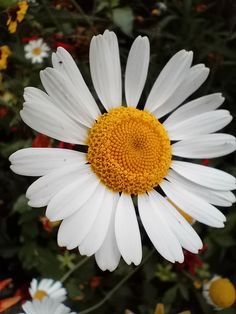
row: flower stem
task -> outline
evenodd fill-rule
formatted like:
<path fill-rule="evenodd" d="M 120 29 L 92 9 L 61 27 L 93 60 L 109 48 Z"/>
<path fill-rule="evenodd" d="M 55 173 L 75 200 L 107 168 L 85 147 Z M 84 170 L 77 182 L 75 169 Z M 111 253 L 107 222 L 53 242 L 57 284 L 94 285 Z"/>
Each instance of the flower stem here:
<path fill-rule="evenodd" d="M 80 311 L 79 314 L 86 314 L 91 312 L 97 309 L 103 305 L 106 301 L 110 299 L 113 294 L 131 277 L 140 269 L 153 254 L 155 250 L 153 250 L 147 254 L 143 260 L 143 262 L 129 273 L 111 290 L 106 295 L 103 299 L 91 307 L 87 309 Z"/>
<path fill-rule="evenodd" d="M 81 7 L 75 0 L 71 0 L 71 2 L 74 6 L 76 9 L 87 23 L 92 29 L 93 23 L 90 19 L 88 15 L 87 16 Z"/>
<path fill-rule="evenodd" d="M 80 261 L 71 268 L 60 280 L 62 283 L 66 281 L 74 271 L 75 271 L 79 268 L 85 263 L 89 260 L 89 257 L 85 257 L 84 259 Z"/>

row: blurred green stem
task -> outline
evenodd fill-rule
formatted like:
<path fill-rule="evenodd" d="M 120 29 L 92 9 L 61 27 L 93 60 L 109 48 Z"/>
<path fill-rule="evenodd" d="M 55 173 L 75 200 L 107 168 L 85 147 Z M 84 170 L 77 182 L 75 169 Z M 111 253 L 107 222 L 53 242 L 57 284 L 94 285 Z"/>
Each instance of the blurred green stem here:
<path fill-rule="evenodd" d="M 46 1 L 45 0 L 41 0 L 45 10 L 58 30 L 60 30 L 63 34 L 63 30 L 61 25 L 57 20 L 51 11 L 51 10 Z"/>
<path fill-rule="evenodd" d="M 75 271 L 79 268 L 85 263 L 88 261 L 89 257 L 85 257 L 84 259 L 80 261 L 71 268 L 60 280 L 62 283 L 66 281 L 74 271 Z"/>
<path fill-rule="evenodd" d="M 144 258 L 142 263 L 130 272 L 111 290 L 107 293 L 103 299 L 93 306 L 87 309 L 80 311 L 79 314 L 86 314 L 91 312 L 97 309 L 102 306 L 105 302 L 109 300 L 114 293 L 131 277 L 144 265 L 153 254 L 155 250 L 153 249 L 152 251 L 147 254 Z"/>
<path fill-rule="evenodd" d="M 76 9 L 84 19 L 91 28 L 93 27 L 93 23 L 90 19 L 88 15 L 87 16 L 81 7 L 77 2 L 76 0 L 71 0 L 72 5 L 73 4 Z"/>

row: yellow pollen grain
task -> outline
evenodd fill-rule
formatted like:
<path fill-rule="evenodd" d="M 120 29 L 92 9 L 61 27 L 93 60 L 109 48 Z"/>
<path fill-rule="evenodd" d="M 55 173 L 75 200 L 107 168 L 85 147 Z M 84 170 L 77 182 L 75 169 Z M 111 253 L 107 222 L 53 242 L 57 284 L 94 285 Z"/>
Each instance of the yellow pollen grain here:
<path fill-rule="evenodd" d="M 37 47 L 36 49 L 35 47 L 32 51 L 33 54 L 37 56 L 41 54 L 42 52 L 41 48 Z"/>
<path fill-rule="evenodd" d="M 219 278 L 212 282 L 209 289 L 209 295 L 215 305 L 220 308 L 227 308 L 234 304 L 236 298 L 236 294 L 234 285 L 227 279 L 223 278 Z"/>
<path fill-rule="evenodd" d="M 151 190 L 160 183 L 167 173 L 170 166 L 172 154 L 170 140 L 164 127 L 153 115 L 148 112 L 129 107 L 119 107 L 113 109 L 99 117 L 97 121 L 92 127 L 89 132 L 87 142 L 88 148 L 87 159 L 90 164 L 93 171 L 106 186 L 112 190 L 118 192 L 123 192 L 129 194 L 141 194 Z"/>
<path fill-rule="evenodd" d="M 44 290 L 37 290 L 33 297 L 33 299 L 40 300 L 41 300 L 48 295 L 47 294 Z"/>

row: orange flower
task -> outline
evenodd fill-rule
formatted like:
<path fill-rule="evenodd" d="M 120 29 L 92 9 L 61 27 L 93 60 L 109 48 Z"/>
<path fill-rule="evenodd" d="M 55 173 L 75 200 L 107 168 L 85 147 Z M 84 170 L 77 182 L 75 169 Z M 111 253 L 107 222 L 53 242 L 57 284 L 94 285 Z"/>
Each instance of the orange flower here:
<path fill-rule="evenodd" d="M 11 51 L 9 47 L 6 45 L 2 45 L 4 46 L 0 46 L 0 70 L 3 70 L 7 68 L 7 60 L 10 55 L 11 55 Z"/>
<path fill-rule="evenodd" d="M 22 295 L 19 293 L 19 289 L 18 291 L 17 290 L 13 297 L 11 297 L 0 300 L 0 313 L 5 312 L 5 310 L 9 309 L 10 308 L 20 301 L 22 299 Z M 8 278 L 1 281 L 0 282 L 0 291 L 4 290 L 7 287 L 12 283 L 12 278 Z"/>
<path fill-rule="evenodd" d="M 1 300 L 0 301 L 0 313 L 1 313 L 18 303 L 21 299 L 21 296 L 15 296 Z"/>
<path fill-rule="evenodd" d="M 5 279 L 1 281 L 0 282 L 0 291 L 4 290 L 7 286 L 9 286 L 10 283 L 12 283 L 12 278 L 8 278 L 6 279 Z"/>
<path fill-rule="evenodd" d="M 9 32 L 11 33 L 15 33 L 17 28 L 17 24 L 21 22 L 22 22 L 28 9 L 28 5 L 27 1 L 19 1 L 17 5 L 13 7 L 8 10 L 8 18 L 7 23 Z"/>

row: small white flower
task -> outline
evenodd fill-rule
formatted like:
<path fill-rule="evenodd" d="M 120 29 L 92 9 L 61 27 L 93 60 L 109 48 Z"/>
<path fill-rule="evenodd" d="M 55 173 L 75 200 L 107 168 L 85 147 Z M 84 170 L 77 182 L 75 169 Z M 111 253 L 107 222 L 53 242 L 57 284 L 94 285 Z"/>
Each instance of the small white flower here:
<path fill-rule="evenodd" d="M 236 299 L 236 293 L 234 285 L 232 284 L 230 280 L 226 278 L 222 278 L 221 276 L 215 275 L 212 279 L 203 285 L 203 295 L 206 300 L 207 303 L 211 305 L 217 310 L 221 310 L 227 308 L 228 308 L 232 305 L 233 305 Z"/>
<path fill-rule="evenodd" d="M 48 57 L 48 52 L 50 49 L 48 45 L 44 42 L 42 38 L 36 40 L 32 40 L 24 47 L 25 53 L 26 60 L 27 59 L 31 59 L 32 63 L 42 63 L 44 58 Z"/>
<path fill-rule="evenodd" d="M 71 311 L 71 310 L 63 304 L 49 298 L 45 298 L 42 300 L 33 300 L 32 302 L 28 301 L 23 305 L 22 306 L 22 307 L 25 312 L 19 314 L 76 314 L 69 311 Z"/>
<path fill-rule="evenodd" d="M 236 188 L 236 182 L 234 177 L 220 170 L 194 163 L 192 159 L 212 158 L 226 155 L 234 151 L 236 147 L 235 137 L 224 133 L 215 133 L 230 123 L 232 117 L 227 110 L 217 110 L 224 100 L 220 93 L 207 95 L 180 105 L 204 83 L 210 71 L 202 64 L 192 66 L 193 53 L 181 50 L 172 57 L 158 77 L 151 90 L 142 111 L 137 108 L 147 77 L 150 54 L 149 41 L 147 37 L 137 37 L 131 48 L 126 66 L 124 87 L 125 91 L 126 107 L 122 98 L 122 78 L 117 37 L 113 32 L 105 31 L 103 35 L 93 37 L 90 47 L 90 67 L 93 84 L 106 113 L 102 114 L 73 59 L 65 49 L 59 48 L 52 56 L 53 67 L 40 71 L 41 80 L 46 92 L 32 87 L 26 87 L 24 95 L 25 101 L 23 109 L 20 113 L 23 121 L 35 130 L 60 141 L 87 146 L 87 153 L 57 148 L 33 148 L 23 149 L 10 156 L 11 168 L 15 173 L 30 176 L 41 176 L 28 189 L 26 195 L 32 208 L 47 206 L 46 216 L 52 221 L 62 220 L 58 233 L 58 244 L 71 249 L 78 247 L 81 254 L 89 256 L 94 254 L 98 265 L 103 270 L 113 270 L 117 267 L 122 256 L 126 263 L 138 265 L 142 258 L 142 249 L 140 232 L 132 195 L 137 195 L 137 205 L 140 219 L 152 243 L 162 256 L 171 262 L 183 262 L 184 257 L 182 248 L 194 253 L 202 248 L 202 241 L 192 227 L 183 217 L 156 189 L 157 187 L 177 206 L 194 219 L 207 225 L 220 228 L 224 227 L 225 217 L 214 205 L 229 206 L 235 201 L 235 195 L 230 191 Z"/>
<path fill-rule="evenodd" d="M 51 279 L 43 279 L 39 282 L 35 279 L 34 278 L 31 282 L 29 290 L 30 294 L 33 300 L 34 299 L 41 300 L 47 296 L 50 298 L 57 300 L 59 302 L 63 302 L 66 298 L 67 291 L 64 289 L 60 281 L 55 281 Z"/>

